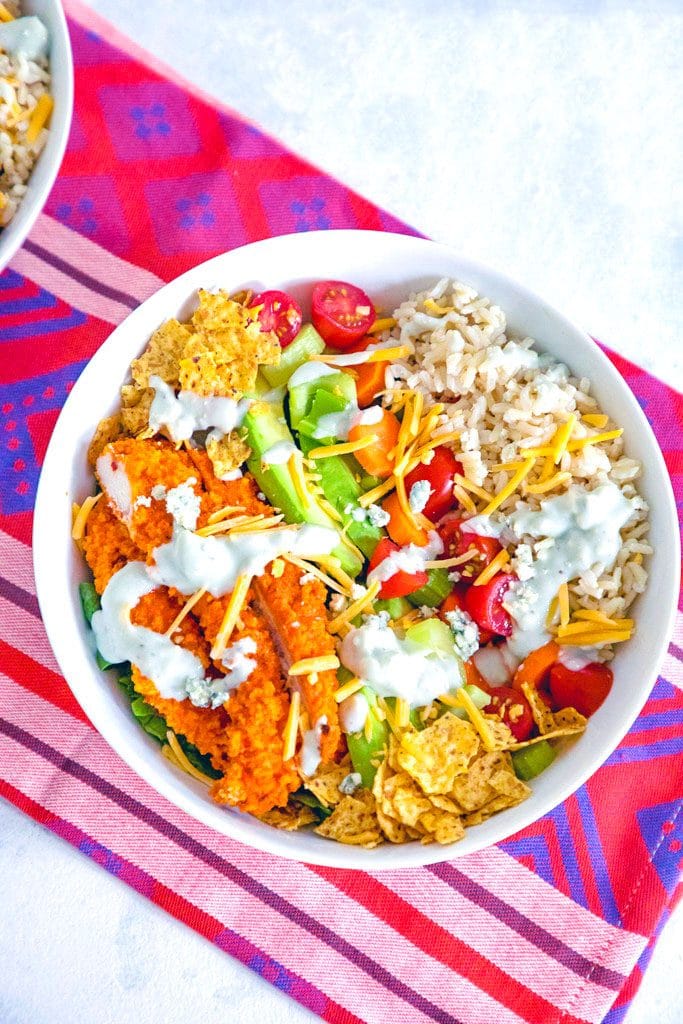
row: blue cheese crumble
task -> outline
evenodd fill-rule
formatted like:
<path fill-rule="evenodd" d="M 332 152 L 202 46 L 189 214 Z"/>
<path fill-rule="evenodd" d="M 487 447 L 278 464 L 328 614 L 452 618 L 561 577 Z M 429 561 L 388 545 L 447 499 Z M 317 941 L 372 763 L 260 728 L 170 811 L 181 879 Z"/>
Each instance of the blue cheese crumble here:
<path fill-rule="evenodd" d="M 426 506 L 433 491 L 431 486 L 427 480 L 419 480 L 414 483 L 410 489 L 408 501 L 411 511 L 416 514 L 422 512 Z"/>
<path fill-rule="evenodd" d="M 362 785 L 362 778 L 360 772 L 352 772 L 346 776 L 339 784 L 338 788 L 341 793 L 345 795 L 351 795 Z"/>
<path fill-rule="evenodd" d="M 479 630 L 476 624 L 467 612 L 459 609 L 444 613 L 452 632 L 456 653 L 466 662 L 479 648 Z"/>

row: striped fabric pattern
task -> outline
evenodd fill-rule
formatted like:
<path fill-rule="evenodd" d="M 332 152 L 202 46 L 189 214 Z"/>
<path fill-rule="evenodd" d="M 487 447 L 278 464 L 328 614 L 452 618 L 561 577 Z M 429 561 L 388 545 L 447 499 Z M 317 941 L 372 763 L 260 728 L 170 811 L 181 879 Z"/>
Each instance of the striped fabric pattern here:
<path fill-rule="evenodd" d="M 683 614 L 662 673 L 639 720 L 603 768 L 563 806 L 499 846 L 446 864 L 374 875 L 291 863 L 247 848 L 197 823 L 157 794 L 121 761 L 88 722 L 59 672 L 40 621 L 31 566 L 31 515 L 40 465 L 58 412 L 82 367 L 115 325 L 161 284 L 220 250 L 283 231 L 354 227 L 411 231 L 153 63 L 83 7 L 69 3 L 77 82 L 76 117 L 62 173 L 31 236 L 0 280 L 0 469 L 3 481 L 0 526 L 0 795 L 327 1021 L 468 1024 L 564 1024 L 622 1020 L 649 959 L 655 938 L 681 891 L 683 722 Z M 619 357 L 611 356 L 638 397 L 658 436 L 680 499 L 683 494 L 682 397 Z"/>

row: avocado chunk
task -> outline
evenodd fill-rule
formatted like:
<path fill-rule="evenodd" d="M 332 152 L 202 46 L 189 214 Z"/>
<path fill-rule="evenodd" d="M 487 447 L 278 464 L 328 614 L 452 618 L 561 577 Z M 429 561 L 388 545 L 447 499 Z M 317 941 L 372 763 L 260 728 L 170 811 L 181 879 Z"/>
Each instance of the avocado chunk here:
<path fill-rule="evenodd" d="M 332 411 L 340 411 L 350 406 L 357 410 L 357 401 L 355 381 L 349 374 L 342 371 L 332 372 L 324 364 L 318 363 L 321 375 L 296 383 L 296 378 L 288 383 L 289 397 L 289 415 L 293 430 L 302 430 L 302 422 L 311 412 L 314 401 L 320 392 L 326 392 L 343 401 L 341 407 Z M 312 416 L 310 426 L 315 430 L 319 424 Z"/>
<path fill-rule="evenodd" d="M 301 365 L 309 360 L 312 355 L 322 353 L 325 347 L 325 343 L 313 326 L 309 324 L 305 324 L 290 345 L 282 350 L 280 361 L 276 366 L 261 366 L 261 371 L 271 388 L 278 387 L 287 383 L 292 373 Z"/>
<path fill-rule="evenodd" d="M 303 504 L 296 488 L 288 463 L 264 465 L 262 459 L 271 448 L 282 443 L 294 445 L 294 439 L 287 425 L 282 404 L 275 402 L 269 403 L 254 401 L 244 420 L 242 429 L 244 438 L 251 449 L 251 455 L 247 462 L 247 467 L 272 505 L 280 509 L 288 523 L 310 523 L 327 527 L 338 531 L 338 525 L 322 509 L 312 493 L 308 502 Z M 354 577 L 359 573 L 362 566 L 361 560 L 341 541 L 333 552 L 339 559 L 345 572 Z"/>

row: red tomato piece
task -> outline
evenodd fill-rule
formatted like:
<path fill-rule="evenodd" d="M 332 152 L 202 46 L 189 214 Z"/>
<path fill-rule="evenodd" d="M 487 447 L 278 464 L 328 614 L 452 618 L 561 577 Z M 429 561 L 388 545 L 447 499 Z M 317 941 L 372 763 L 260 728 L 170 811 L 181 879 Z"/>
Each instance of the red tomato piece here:
<path fill-rule="evenodd" d="M 344 350 L 351 348 L 366 335 L 376 318 L 374 306 L 364 291 L 349 283 L 338 281 L 323 281 L 314 285 L 312 293 L 312 323 L 329 347 Z"/>
<path fill-rule="evenodd" d="M 294 339 L 299 332 L 302 324 L 302 312 L 297 302 L 287 293 L 277 290 L 269 290 L 252 297 L 248 308 L 262 307 L 258 313 L 257 318 L 263 331 L 273 331 L 277 336 L 282 348 L 287 347 Z"/>
<path fill-rule="evenodd" d="M 491 695 L 490 703 L 482 710 L 497 714 L 509 728 L 517 742 L 523 742 L 529 738 L 534 728 L 534 722 L 530 706 L 524 695 L 511 687 L 505 686 L 485 688 Z"/>
<path fill-rule="evenodd" d="M 405 477 L 406 490 L 409 495 L 411 487 L 419 481 L 425 480 L 430 484 L 431 493 L 422 513 L 433 522 L 437 522 L 454 506 L 453 487 L 455 474 L 462 474 L 463 468 L 450 450 L 444 446 L 439 446 L 433 450 L 433 456 L 430 464 L 420 464 Z"/>
<path fill-rule="evenodd" d="M 465 520 L 458 513 L 451 513 L 443 518 L 439 524 L 437 530 L 444 546 L 444 558 L 453 557 L 463 554 L 469 549 L 474 548 L 478 551 L 479 565 L 482 568 L 489 564 L 501 550 L 501 546 L 497 539 L 483 536 L 470 532 L 463 532 L 461 527 Z"/>
<path fill-rule="evenodd" d="M 613 672 L 608 666 L 597 662 L 593 662 L 580 669 L 571 669 L 558 662 L 551 668 L 549 686 L 556 710 L 572 707 L 588 718 L 602 705 L 611 689 L 613 681 Z"/>
<path fill-rule="evenodd" d="M 472 586 L 468 588 L 465 598 L 465 609 L 481 629 L 488 630 L 500 636 L 511 636 L 513 626 L 511 617 L 503 607 L 503 601 L 509 588 L 516 578 L 513 574 L 505 573 L 498 573 L 487 583 L 478 587 Z"/>
<path fill-rule="evenodd" d="M 421 588 L 428 582 L 428 574 L 422 571 L 414 573 L 409 573 L 400 570 L 384 581 L 381 585 L 378 596 L 381 599 L 387 599 L 406 596 Z M 393 552 L 398 552 L 401 548 L 388 538 L 383 538 L 378 544 L 369 563 L 369 573 L 373 570 Z"/>

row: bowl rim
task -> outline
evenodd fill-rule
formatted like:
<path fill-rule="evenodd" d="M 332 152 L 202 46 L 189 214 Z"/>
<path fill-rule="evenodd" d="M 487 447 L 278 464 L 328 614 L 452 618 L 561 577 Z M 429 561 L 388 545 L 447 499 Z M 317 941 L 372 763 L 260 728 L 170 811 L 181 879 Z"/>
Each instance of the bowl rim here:
<path fill-rule="evenodd" d="M 664 460 L 653 432 L 631 389 L 595 341 L 584 331 L 525 286 L 488 265 L 465 256 L 446 245 L 410 235 L 348 229 L 339 229 L 278 236 L 253 242 L 204 261 L 170 281 L 126 317 L 88 361 L 62 409 L 46 452 L 36 498 L 33 531 L 33 557 L 37 596 L 48 638 L 69 687 L 95 728 L 129 766 L 156 791 L 200 823 L 249 846 L 284 858 L 325 866 L 377 871 L 421 866 L 453 859 L 500 842 L 538 821 L 583 785 L 616 748 L 645 704 L 667 649 L 677 610 L 680 544 L 674 494 Z M 59 459 L 60 435 L 104 352 L 112 349 L 120 332 L 129 330 L 150 300 L 160 304 L 188 282 L 183 294 L 189 299 L 196 289 L 196 278 L 204 276 L 210 281 L 212 267 L 224 259 L 280 247 L 285 258 L 290 246 L 315 247 L 322 236 L 328 243 L 351 241 L 358 244 L 389 235 L 392 245 L 443 256 L 446 262 L 462 264 L 474 278 L 479 274 L 495 278 L 503 287 L 513 288 L 523 304 L 549 314 L 558 328 L 568 332 L 591 349 L 611 387 L 618 389 L 629 410 L 628 437 L 638 432 L 648 449 L 648 472 L 654 475 L 664 499 L 660 509 L 670 547 L 664 563 L 669 575 L 656 581 L 661 610 L 655 644 L 648 648 L 651 668 L 634 694 L 635 700 L 607 737 L 599 733 L 572 777 L 542 800 L 532 816 L 506 829 L 505 817 L 525 807 L 524 803 L 492 817 L 481 825 L 469 828 L 465 839 L 450 846 L 409 844 L 385 846 L 369 851 L 320 839 L 313 854 L 286 840 L 297 833 L 282 833 L 273 828 L 256 830 L 252 816 L 225 812 L 225 808 L 195 799 L 195 784 L 186 776 L 176 779 L 161 768 L 168 766 L 160 756 L 158 766 L 148 764 L 140 751 L 144 735 L 140 729 L 140 742 L 122 744 L 106 715 L 93 706 L 89 680 L 74 676 L 70 669 L 72 662 L 69 639 L 61 632 L 59 611 L 64 599 L 47 570 L 49 533 L 48 526 L 52 514 L 53 466 Z M 53 482 L 64 490 L 64 474 Z M 170 298 L 169 310 L 178 305 L 178 299 Z M 539 347 L 544 348 L 548 339 L 538 339 Z"/>
<path fill-rule="evenodd" d="M 64 7 L 60 0 L 49 0 L 53 15 L 52 34 L 50 40 L 50 70 L 53 95 L 55 80 L 53 54 L 57 49 L 63 62 L 60 75 L 63 92 L 58 109 L 53 110 L 50 125 L 50 132 L 45 146 L 39 155 L 27 181 L 27 192 L 18 207 L 14 217 L 0 233 L 0 271 L 6 267 L 26 240 L 43 210 L 61 168 L 69 138 L 73 118 L 74 100 L 74 70 L 72 46 Z M 50 165 L 39 183 L 34 181 L 34 175 L 46 165 Z M 30 190 L 32 181 L 36 191 Z M 26 216 L 21 216 L 26 206 Z M 27 11 L 26 16 L 31 15 L 33 11 Z"/>

